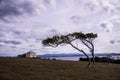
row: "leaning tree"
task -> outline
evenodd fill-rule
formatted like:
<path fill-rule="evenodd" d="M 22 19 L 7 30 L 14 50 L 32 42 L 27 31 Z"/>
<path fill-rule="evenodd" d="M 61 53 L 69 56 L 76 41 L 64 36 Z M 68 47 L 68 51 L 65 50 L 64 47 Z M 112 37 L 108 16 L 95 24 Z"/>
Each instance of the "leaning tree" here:
<path fill-rule="evenodd" d="M 53 38 L 48 38 L 42 41 L 42 44 L 46 46 L 56 47 L 62 44 L 68 44 L 72 46 L 74 48 L 80 52 L 81 52 L 87 57 L 89 61 L 87 66 L 89 69 L 91 62 L 91 61 L 89 57 L 84 50 L 81 49 L 72 44 L 72 42 L 76 40 L 80 40 L 84 45 L 88 47 L 93 55 L 93 59 L 94 57 L 94 48 L 93 41 L 97 36 L 98 35 L 91 33 L 89 33 L 85 34 L 81 32 L 73 32 L 75 33 L 71 33 L 66 35 L 56 36 L 51 37 Z M 94 36 L 96 35 L 96 37 Z M 92 46 L 89 46 L 90 45 Z"/>
<path fill-rule="evenodd" d="M 86 36 L 87 37 L 83 42 L 90 50 L 91 53 L 93 58 L 92 57 L 93 61 L 93 66 L 95 64 L 95 60 L 94 51 L 94 42 L 93 42 L 96 37 L 97 39 L 97 34 L 89 33 L 87 33 Z"/>
<path fill-rule="evenodd" d="M 92 56 L 93 66 L 95 64 L 95 60 L 94 51 L 94 43 L 93 42 L 96 37 L 97 39 L 97 34 L 89 33 L 83 34 L 85 33 L 80 32 L 76 32 L 72 34 L 77 38 L 75 39 L 78 39 L 89 49 L 91 54 L 92 54 Z"/>

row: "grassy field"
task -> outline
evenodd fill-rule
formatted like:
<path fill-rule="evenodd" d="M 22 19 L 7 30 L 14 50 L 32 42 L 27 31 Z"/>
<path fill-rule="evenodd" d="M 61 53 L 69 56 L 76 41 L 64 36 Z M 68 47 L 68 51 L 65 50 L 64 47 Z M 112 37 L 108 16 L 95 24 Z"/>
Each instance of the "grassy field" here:
<path fill-rule="evenodd" d="M 0 58 L 0 80 L 120 80 L 120 64 L 110 64 L 96 63 L 96 67 L 94 68 L 86 68 L 86 62 L 72 61 L 66 61 L 48 60 L 34 59 L 16 58 Z"/>

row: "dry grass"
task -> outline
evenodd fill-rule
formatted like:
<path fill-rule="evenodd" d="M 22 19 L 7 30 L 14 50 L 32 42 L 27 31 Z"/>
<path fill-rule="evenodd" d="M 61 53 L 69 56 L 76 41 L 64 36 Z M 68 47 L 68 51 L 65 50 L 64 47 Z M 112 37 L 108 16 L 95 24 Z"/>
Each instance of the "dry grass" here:
<path fill-rule="evenodd" d="M 86 68 L 86 62 L 70 61 L 66 61 L 48 60 L 34 59 L 16 58 L 0 58 L 0 80 L 120 80 L 120 64 L 110 64 L 96 63 L 96 67 L 92 68 Z"/>

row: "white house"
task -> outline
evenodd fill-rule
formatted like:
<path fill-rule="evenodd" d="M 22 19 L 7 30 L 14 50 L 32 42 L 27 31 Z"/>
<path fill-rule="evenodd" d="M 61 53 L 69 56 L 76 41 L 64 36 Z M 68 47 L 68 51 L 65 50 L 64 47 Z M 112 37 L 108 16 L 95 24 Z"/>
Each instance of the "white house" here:
<path fill-rule="evenodd" d="M 21 55 L 18 55 L 18 57 L 27 58 L 35 58 L 36 57 L 36 53 L 31 51 L 28 52 Z"/>

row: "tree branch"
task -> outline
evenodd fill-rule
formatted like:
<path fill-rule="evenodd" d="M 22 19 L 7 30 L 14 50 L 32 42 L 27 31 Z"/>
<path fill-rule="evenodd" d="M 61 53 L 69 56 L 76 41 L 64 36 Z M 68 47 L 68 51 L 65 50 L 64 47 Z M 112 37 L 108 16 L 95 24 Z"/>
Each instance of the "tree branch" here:
<path fill-rule="evenodd" d="M 58 45 L 59 44 L 55 45 L 47 44 L 50 46 L 56 48 Z"/>
<path fill-rule="evenodd" d="M 90 43 L 92 47 L 94 47 L 93 43 L 91 43 L 93 42 L 85 39 L 86 42 Z"/>
<path fill-rule="evenodd" d="M 93 49 L 89 46 L 88 45 L 88 44 L 84 42 L 84 41 L 80 39 L 84 45 L 86 45 L 89 49 Z"/>

